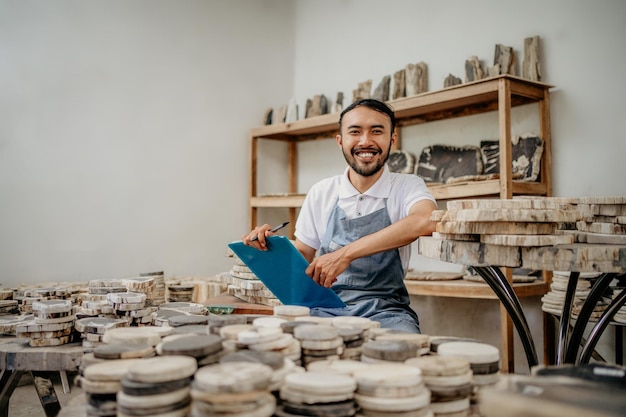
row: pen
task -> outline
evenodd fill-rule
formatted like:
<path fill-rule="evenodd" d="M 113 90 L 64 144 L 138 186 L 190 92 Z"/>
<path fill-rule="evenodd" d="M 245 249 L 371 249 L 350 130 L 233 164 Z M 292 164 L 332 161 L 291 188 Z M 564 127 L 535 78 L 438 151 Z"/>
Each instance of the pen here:
<path fill-rule="evenodd" d="M 270 229 L 270 232 L 275 232 L 283 228 L 290 223 L 288 221 L 281 224 L 274 227 L 275 228 Z M 254 237 L 250 239 L 250 241 L 254 241 L 258 240 L 258 236 L 254 236 Z"/>

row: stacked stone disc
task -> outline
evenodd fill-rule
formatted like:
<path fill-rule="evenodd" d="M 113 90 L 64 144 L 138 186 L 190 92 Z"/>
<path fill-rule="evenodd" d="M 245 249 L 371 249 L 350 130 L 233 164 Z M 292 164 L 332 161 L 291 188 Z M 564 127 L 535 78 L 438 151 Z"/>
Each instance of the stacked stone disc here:
<path fill-rule="evenodd" d="M 82 345 L 88 350 L 90 350 L 104 343 L 102 340 L 105 333 L 108 329 L 119 327 L 126 327 L 129 325 L 127 321 L 121 319 L 101 317 L 84 317 L 86 318 L 77 319 L 74 324 L 74 328 L 79 332 L 82 340 Z"/>
<path fill-rule="evenodd" d="M 449 356 L 443 357 L 435 355 L 428 355 L 406 360 L 405 365 L 414 366 L 420 369 L 426 386 L 431 391 L 431 399 L 430 408 L 436 417 L 460 417 L 468 415 L 470 408 L 470 397 L 473 393 L 472 372 L 470 364 L 465 358 Z"/>
<path fill-rule="evenodd" d="M 157 326 L 169 325 L 169 319 L 172 317 L 184 315 L 207 315 L 208 313 L 206 306 L 197 303 L 187 302 L 168 302 L 160 305 L 157 310 L 152 313 L 153 320 L 153 324 Z"/>
<path fill-rule="evenodd" d="M 120 293 L 127 292 L 127 288 L 123 285 L 121 280 L 92 280 L 88 282 L 88 293 L 81 295 L 82 302 L 78 311 L 77 314 L 79 318 L 86 317 L 92 317 L 103 316 L 113 318 L 115 318 L 113 311 L 111 309 L 107 300 L 107 294 L 112 293 Z"/>
<path fill-rule="evenodd" d="M 294 338 L 292 334 L 284 333 L 280 327 L 270 326 L 266 327 L 257 325 L 257 318 L 250 329 L 237 332 L 237 350 L 247 349 L 255 351 L 268 352 L 274 352 L 279 353 L 284 356 L 284 352 L 292 352 L 294 343 L 299 346 L 298 342 Z"/>
<path fill-rule="evenodd" d="M 227 353 L 234 352 L 243 349 L 247 346 L 239 344 L 238 340 L 239 336 L 238 337 L 239 333 L 246 331 L 253 331 L 256 329 L 253 325 L 246 322 L 245 324 L 230 324 L 223 326 L 219 328 L 219 334 L 222 339 L 222 344 L 224 349 Z"/>
<path fill-rule="evenodd" d="M 166 302 L 166 286 L 164 276 L 164 271 L 155 271 L 153 272 L 140 273 L 139 277 L 151 277 L 154 283 L 152 291 L 151 305 L 155 306 L 159 306 Z"/>
<path fill-rule="evenodd" d="M 330 325 L 318 324 L 306 325 L 294 327 L 294 337 L 300 342 L 301 348 L 301 363 L 306 369 L 312 362 L 329 359 L 339 359 L 343 352 L 344 348 L 343 338 L 339 334 L 339 328 Z"/>
<path fill-rule="evenodd" d="M 270 381 L 269 391 L 273 393 L 277 396 L 279 390 L 283 383 L 286 376 L 293 372 L 304 372 L 303 368 L 299 367 L 291 360 L 276 352 L 270 351 L 254 351 L 245 349 L 235 352 L 228 353 L 224 355 L 219 359 L 219 363 L 240 362 L 244 362 L 259 363 L 270 367 L 273 372 Z"/>
<path fill-rule="evenodd" d="M 554 315 L 561 316 L 563 309 L 566 291 L 569 282 L 570 272 L 566 271 L 554 271 L 552 281 L 550 285 L 550 290 L 541 298 L 543 311 Z M 576 286 L 573 303 L 573 313 L 577 314 L 584 301 L 588 296 L 592 288 L 591 280 L 599 276 L 597 273 L 580 273 Z M 605 310 L 608 304 L 600 300 L 594 309 L 598 313 L 594 314 L 598 316 Z"/>
<path fill-rule="evenodd" d="M 145 416 L 160 417 L 185 417 L 189 414 L 191 401 L 190 385 L 197 368 L 197 363 L 194 358 L 187 356 L 168 356 L 162 357 L 158 356 L 153 358 L 143 359 L 129 366 L 126 373 L 121 382 L 121 389 L 117 394 L 117 417 L 141 417 Z"/>
<path fill-rule="evenodd" d="M 326 359 L 328 360 L 317 361 L 309 364 L 308 371 L 311 372 L 322 372 L 328 374 L 341 374 L 353 376 L 355 372 L 370 366 L 370 364 L 355 360 L 345 359 Z"/>
<path fill-rule="evenodd" d="M 117 416 L 118 409 L 117 404 L 117 393 L 121 388 L 121 381 L 130 366 L 142 359 L 118 359 L 116 360 L 106 360 L 96 361 L 84 367 L 78 381 L 81 388 L 85 393 L 87 402 L 87 417 L 110 417 Z"/>
<path fill-rule="evenodd" d="M 466 359 L 469 363 L 472 371 L 472 383 L 474 387 L 473 393 L 470 397 L 470 406 L 476 409 L 478 402 L 478 394 L 480 389 L 493 386 L 499 382 L 500 378 L 500 368 L 499 364 L 500 358 L 499 350 L 494 346 L 488 344 L 476 342 L 450 342 L 441 344 L 438 348 L 438 355 L 441 357 L 458 357 Z"/>
<path fill-rule="evenodd" d="M 274 414 L 276 407 L 276 398 L 270 392 L 273 371 L 271 367 L 260 363 L 246 362 L 227 362 L 201 367 L 195 374 L 191 392 L 193 398 L 190 417 L 210 416 L 231 417 L 269 417 Z"/>
<path fill-rule="evenodd" d="M 127 320 L 130 326 L 151 326 L 153 322 L 153 318 L 152 314 L 154 310 L 152 307 L 146 307 L 146 294 L 133 292 L 122 292 L 118 293 L 107 293 L 107 300 L 109 307 L 113 312 L 115 317 Z"/>
<path fill-rule="evenodd" d="M 353 374 L 357 384 L 355 399 L 360 409 L 359 415 L 371 417 L 391 417 L 426 416 L 430 415 L 429 407 L 430 403 L 430 392 L 424 383 L 420 369 L 403 363 L 373 364 L 366 368 L 357 371 Z"/>
<path fill-rule="evenodd" d="M 220 335 L 222 328 L 226 326 L 247 324 L 247 317 L 244 315 L 235 314 L 229 315 L 222 315 L 210 314 L 208 317 L 208 330 L 209 334 Z"/>
<path fill-rule="evenodd" d="M 417 356 L 422 356 L 430 353 L 430 336 L 428 335 L 398 331 L 391 331 L 379 335 L 374 339 L 378 341 L 387 340 L 396 340 L 405 341 L 411 344 L 416 348 L 416 352 Z"/>
<path fill-rule="evenodd" d="M 153 306 L 153 293 L 155 286 L 155 282 L 153 276 L 142 276 L 138 277 L 125 278 L 122 280 L 123 285 L 126 286 L 128 292 L 139 293 L 146 294 L 145 306 Z"/>
<path fill-rule="evenodd" d="M 380 340 L 367 341 L 363 346 L 363 352 L 361 356 L 361 361 L 374 364 L 377 363 L 402 363 L 408 359 L 418 357 L 417 348 L 414 343 L 404 340 Z"/>
<path fill-rule="evenodd" d="M 356 387 L 356 382 L 354 378 L 345 374 L 329 374 L 321 372 L 304 372 L 302 373 L 293 373 L 286 376 L 279 393 L 281 402 L 276 411 L 276 416 L 280 417 L 303 416 L 325 416 L 350 417 L 356 414 L 357 408 L 354 399 L 354 394 Z"/>
<path fill-rule="evenodd" d="M 168 302 L 192 302 L 193 297 L 194 285 L 189 283 L 181 283 L 175 284 L 173 283 L 167 286 L 168 291 L 167 292 L 168 296 L 167 297 Z"/>
<path fill-rule="evenodd" d="M 37 288 L 24 290 L 23 295 L 21 298 L 21 311 L 25 313 L 33 313 L 33 304 L 38 301 L 53 300 L 66 300 L 70 298 L 69 292 L 64 288 L 51 287 L 49 288 Z"/>
<path fill-rule="evenodd" d="M 339 328 L 339 336 L 343 339 L 344 345 L 344 349 L 340 356 L 343 359 L 360 360 L 362 353 L 362 346 L 369 337 L 370 329 L 374 329 L 375 325 L 374 321 L 367 318 L 359 317 L 340 317 L 331 318 L 331 326 Z"/>
<path fill-rule="evenodd" d="M 280 305 L 273 308 L 273 314 L 275 317 L 283 319 L 287 321 L 295 321 L 299 317 L 310 317 L 310 308 L 305 306 L 291 305 Z"/>
<path fill-rule="evenodd" d="M 73 313 L 72 304 L 70 300 L 44 300 L 33 302 L 32 307 L 34 318 L 33 320 L 16 326 L 16 337 L 22 337 L 29 338 L 29 345 L 33 347 L 48 346 L 57 346 L 69 343 L 72 339 L 72 333 L 74 328 L 75 316 Z"/>
<path fill-rule="evenodd" d="M 176 334 L 163 338 L 162 342 L 157 346 L 157 351 L 161 356 L 179 355 L 192 357 L 196 360 L 199 367 L 212 364 L 217 363 L 224 354 L 222 343 L 222 339 L 216 335 L 210 335 L 206 334 Z"/>
<path fill-rule="evenodd" d="M 20 315 L 10 315 L 0 316 L 0 335 L 16 336 L 16 329 L 18 325 L 25 324 L 34 320 L 34 314 L 22 314 Z"/>

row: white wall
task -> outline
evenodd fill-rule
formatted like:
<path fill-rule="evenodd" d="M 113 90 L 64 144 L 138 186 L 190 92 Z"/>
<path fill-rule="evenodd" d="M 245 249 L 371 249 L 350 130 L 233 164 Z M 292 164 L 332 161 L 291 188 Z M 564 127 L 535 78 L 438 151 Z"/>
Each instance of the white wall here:
<path fill-rule="evenodd" d="M 0 212 L 0 284 L 7 286 L 45 281 L 86 281 L 90 279 L 129 277 L 145 271 L 164 270 L 168 276 L 209 275 L 229 269 L 233 262 L 225 258 L 226 244 L 247 232 L 248 129 L 261 123 L 265 108 L 286 102 L 292 95 L 294 67 L 294 3 L 283 0 L 240 0 L 233 2 L 198 0 L 52 0 L 0 0 Z"/>

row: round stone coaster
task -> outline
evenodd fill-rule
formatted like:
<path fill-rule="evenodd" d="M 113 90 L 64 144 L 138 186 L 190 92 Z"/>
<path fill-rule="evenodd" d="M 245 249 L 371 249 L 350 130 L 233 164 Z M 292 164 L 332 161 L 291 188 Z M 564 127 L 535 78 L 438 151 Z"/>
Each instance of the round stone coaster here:
<path fill-rule="evenodd" d="M 233 394 L 229 395 L 231 401 L 222 401 L 222 398 L 218 399 L 214 399 L 206 398 L 210 401 L 201 400 L 206 396 L 191 395 L 194 401 L 194 409 L 199 415 L 206 416 L 223 416 L 227 417 L 238 416 L 246 416 L 254 415 L 261 410 L 267 410 L 268 413 L 276 404 L 276 399 L 270 392 L 257 392 L 255 396 L 249 398 L 248 393 L 238 394 Z"/>
<path fill-rule="evenodd" d="M 238 341 L 238 334 L 244 331 L 254 331 L 255 327 L 250 324 L 235 324 L 233 325 L 228 325 L 220 328 L 219 334 L 223 340 L 233 340 Z"/>
<path fill-rule="evenodd" d="M 119 327 L 128 327 L 128 323 L 124 320 L 114 318 L 94 317 L 89 317 L 76 320 L 74 326 L 76 330 L 82 333 L 91 333 L 104 334 L 107 329 Z"/>
<path fill-rule="evenodd" d="M 438 347 L 437 353 L 441 356 L 455 356 L 464 358 L 470 362 L 470 364 L 481 364 L 498 362 L 500 358 L 499 350 L 495 347 L 489 344 L 474 342 L 450 342 L 442 344 Z"/>
<path fill-rule="evenodd" d="M 293 403 L 306 404 L 335 403 L 354 399 L 354 392 L 325 393 L 325 394 L 309 392 L 294 389 L 286 383 L 282 384 L 279 390 L 279 395 L 282 400 Z"/>
<path fill-rule="evenodd" d="M 258 327 L 254 325 L 252 329 L 242 331 L 237 334 L 237 339 L 239 343 L 246 344 L 266 343 L 278 339 L 283 333 L 281 327 Z"/>
<path fill-rule="evenodd" d="M 322 372 L 328 374 L 344 374 L 353 376 L 355 372 L 362 370 L 370 366 L 367 364 L 360 361 L 341 359 L 337 360 L 329 359 L 326 360 L 316 361 L 309 364 L 308 371 L 313 372 Z"/>
<path fill-rule="evenodd" d="M 437 353 L 439 346 L 445 343 L 454 342 L 469 342 L 480 343 L 480 341 L 476 339 L 456 337 L 452 336 L 430 336 L 430 351 L 436 353 Z"/>
<path fill-rule="evenodd" d="M 305 306 L 289 305 L 283 305 L 279 306 L 274 306 L 274 315 L 279 316 L 292 317 L 305 316 L 309 316 L 310 312 L 310 308 Z"/>
<path fill-rule="evenodd" d="M 116 359 L 122 359 L 143 358 L 150 357 L 155 355 L 155 350 L 153 346 L 145 345 L 123 344 L 103 344 L 94 348 L 93 352 L 94 358 L 111 360 Z"/>
<path fill-rule="evenodd" d="M 159 311 L 164 310 L 173 310 L 193 314 L 204 315 L 208 314 L 207 308 L 202 304 L 187 302 L 168 302 L 159 305 Z"/>
<path fill-rule="evenodd" d="M 407 359 L 404 364 L 411 366 L 414 366 L 420 369 L 424 377 L 429 376 L 448 376 L 463 375 L 471 370 L 469 361 L 463 357 L 446 356 L 440 357 L 442 356 L 431 355 Z"/>
<path fill-rule="evenodd" d="M 393 412 L 401 412 L 421 409 L 429 406 L 430 402 L 430 391 L 424 389 L 423 392 L 418 395 L 404 398 L 385 398 L 369 396 L 359 394 L 355 394 L 355 399 L 360 408 L 378 411 Z"/>
<path fill-rule="evenodd" d="M 85 393 L 92 394 L 116 394 L 121 388 L 121 383 L 118 381 L 95 381 L 81 376 L 80 381 L 80 387 Z"/>
<path fill-rule="evenodd" d="M 117 397 L 118 405 L 122 407 L 133 409 L 140 409 L 162 407 L 178 403 L 183 401 L 187 398 L 190 398 L 190 387 L 184 387 L 170 392 L 148 395 L 141 395 L 143 396 L 130 395 L 122 391 L 118 392 Z"/>
<path fill-rule="evenodd" d="M 363 346 L 363 355 L 374 359 L 398 362 L 403 362 L 408 359 L 417 356 L 417 349 L 415 345 L 409 342 L 402 340 L 377 340 L 364 343 Z"/>
<path fill-rule="evenodd" d="M 305 404 L 282 401 L 281 408 L 285 416 L 313 416 L 344 417 L 354 416 L 357 409 L 354 400 L 348 400 L 344 401 L 329 403 Z"/>
<path fill-rule="evenodd" d="M 279 351 L 287 348 L 291 346 L 294 339 L 292 334 L 283 334 L 282 331 L 280 335 L 277 339 L 266 342 L 258 343 L 248 344 L 248 348 L 252 350 L 261 351 L 271 351 L 275 350 Z"/>
<path fill-rule="evenodd" d="M 90 365 L 83 370 L 83 374 L 85 378 L 91 381 L 120 381 L 127 372 L 129 367 L 140 362 L 142 359 L 119 359 L 115 360 L 110 360 Z"/>
<path fill-rule="evenodd" d="M 142 293 L 128 292 L 121 293 L 107 293 L 107 299 L 110 303 L 117 304 L 141 304 L 145 303 L 146 299 L 146 294 Z"/>
<path fill-rule="evenodd" d="M 422 374 L 421 369 L 403 364 L 388 363 L 390 364 L 372 364 L 363 369 L 354 372 L 354 377 L 359 387 L 362 385 L 367 387 L 372 386 L 379 386 L 402 387 L 419 385 L 423 383 Z"/>
<path fill-rule="evenodd" d="M 468 410 L 470 409 L 470 401 L 469 397 L 456 400 L 439 402 L 430 402 L 430 409 L 437 415 L 446 415 L 449 413 L 455 413 Z"/>
<path fill-rule="evenodd" d="M 294 334 L 294 329 L 299 326 L 306 325 L 317 325 L 317 323 L 310 322 L 304 321 L 299 321 L 295 320 L 293 321 L 289 321 L 282 323 L 281 324 L 281 328 L 285 334 L 286 333 Z"/>
<path fill-rule="evenodd" d="M 156 346 L 161 340 L 161 335 L 159 332 L 158 327 L 121 327 L 115 328 L 107 329 L 103 336 L 103 342 L 111 344 L 130 344 Z"/>
<path fill-rule="evenodd" d="M 281 318 L 275 317 L 260 317 L 253 320 L 252 324 L 256 327 L 261 328 L 276 328 L 280 329 L 281 324 L 287 321 L 287 320 Z"/>
<path fill-rule="evenodd" d="M 33 302 L 32 307 L 33 311 L 45 314 L 60 313 L 64 313 L 72 311 L 72 302 L 69 300 L 43 300 Z"/>
<path fill-rule="evenodd" d="M 371 319 L 363 317 L 347 316 L 338 316 L 331 319 L 332 326 L 339 328 L 349 328 L 354 329 L 367 330 L 373 327 L 373 322 Z"/>
<path fill-rule="evenodd" d="M 125 394 L 137 396 L 147 396 L 160 394 L 178 390 L 182 388 L 189 387 L 193 378 L 192 376 L 182 379 L 158 383 L 143 383 L 129 380 L 127 376 L 122 378 L 121 383 L 122 390 Z"/>
<path fill-rule="evenodd" d="M 208 316 L 204 315 L 176 315 L 178 316 L 173 316 L 168 319 L 168 324 L 173 327 L 176 327 L 188 325 L 208 325 Z"/>
<path fill-rule="evenodd" d="M 129 367 L 127 373 L 128 378 L 132 381 L 150 383 L 158 383 L 178 380 L 193 376 L 197 369 L 197 362 L 193 357 L 178 355 L 168 355 L 170 356 L 157 357 L 142 359 L 140 362 Z"/>
<path fill-rule="evenodd" d="M 189 335 L 185 337 L 169 341 L 165 341 L 161 344 L 160 348 L 163 355 L 181 355 L 190 356 L 197 358 L 212 354 L 222 350 L 222 341 L 219 336 L 206 334 L 204 335 Z"/>
<path fill-rule="evenodd" d="M 206 325 L 200 324 L 198 325 L 187 325 L 176 327 L 172 327 L 173 331 L 172 334 L 186 334 L 205 335 L 209 333 L 209 327 Z"/>
<path fill-rule="evenodd" d="M 269 351 L 240 350 L 242 351 L 228 353 L 219 359 L 219 363 L 236 362 L 247 362 L 260 363 L 268 366 L 275 370 L 277 370 L 283 367 L 285 359 L 283 355 L 277 352 Z"/>
<path fill-rule="evenodd" d="M 332 340 L 337 338 L 339 334 L 339 329 L 335 327 L 328 325 L 319 324 L 317 325 L 303 326 L 299 326 L 294 328 L 294 337 L 300 340 Z"/>
<path fill-rule="evenodd" d="M 293 373 L 285 376 L 284 385 L 293 390 L 305 393 L 325 395 L 330 394 L 347 394 L 352 393 L 357 389 L 357 384 L 355 380 L 352 376 L 345 374 L 328 374 L 324 372 L 316 372 L 311 371 L 303 373 Z"/>
<path fill-rule="evenodd" d="M 194 388 L 203 391 L 211 393 L 218 393 L 222 392 L 227 393 L 254 391 L 267 389 L 270 384 L 273 371 L 269 366 L 258 363 L 242 362 L 227 362 L 201 367 L 196 373 L 194 379 Z"/>

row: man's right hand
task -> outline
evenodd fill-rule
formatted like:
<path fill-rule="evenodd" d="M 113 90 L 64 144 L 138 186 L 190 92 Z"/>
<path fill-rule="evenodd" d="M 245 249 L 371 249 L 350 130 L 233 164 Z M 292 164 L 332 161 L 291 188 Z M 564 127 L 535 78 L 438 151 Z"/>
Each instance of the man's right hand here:
<path fill-rule="evenodd" d="M 245 245 L 254 247 L 260 250 L 267 250 L 267 246 L 266 237 L 275 234 L 269 231 L 272 227 L 268 224 L 261 225 L 263 226 L 258 226 L 254 229 L 248 234 L 242 236 L 242 241 Z M 256 237 L 256 240 L 251 240 Z"/>

